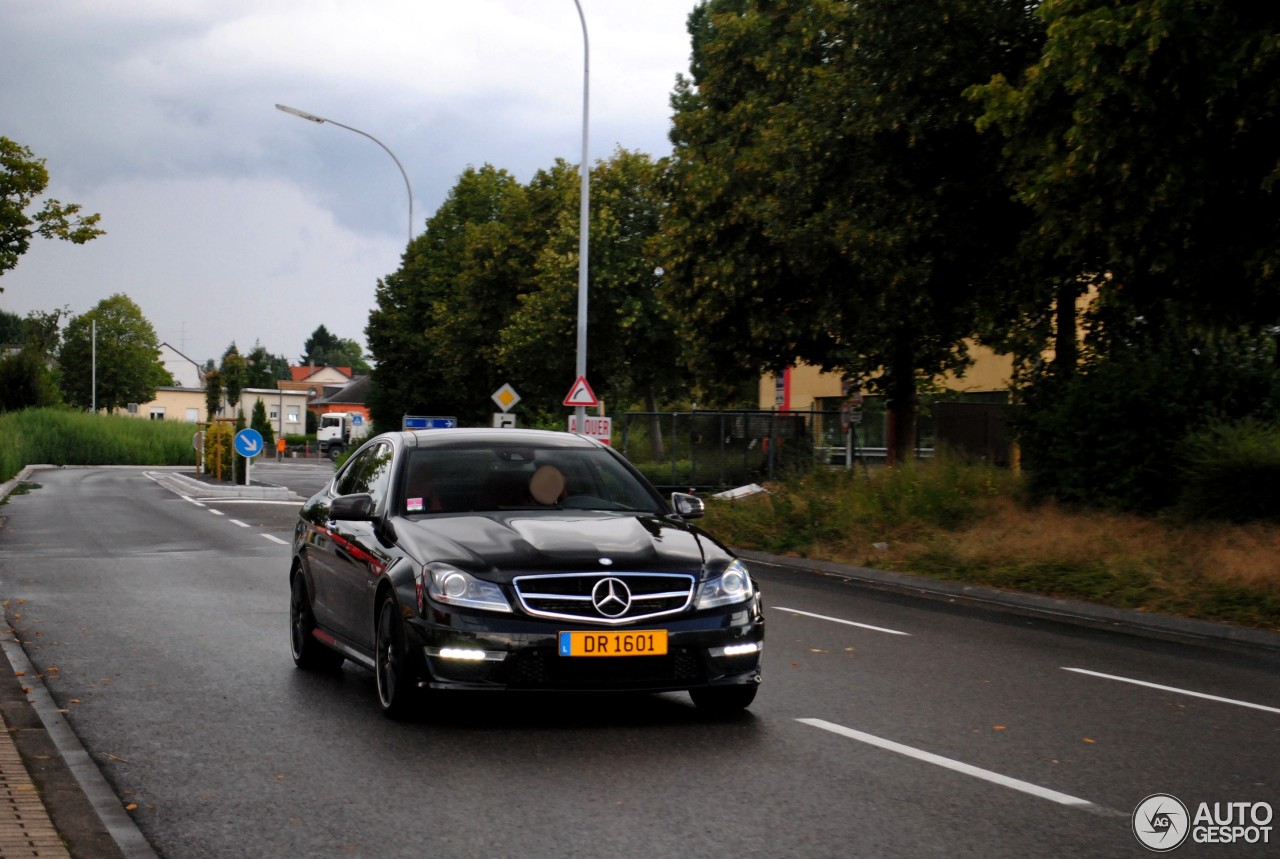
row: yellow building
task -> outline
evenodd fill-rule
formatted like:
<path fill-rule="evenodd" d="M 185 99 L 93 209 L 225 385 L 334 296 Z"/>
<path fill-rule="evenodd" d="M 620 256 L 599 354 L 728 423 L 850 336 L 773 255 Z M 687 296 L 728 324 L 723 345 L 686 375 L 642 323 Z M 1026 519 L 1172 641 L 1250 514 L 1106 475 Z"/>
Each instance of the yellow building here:
<path fill-rule="evenodd" d="M 1013 371 L 1013 357 L 997 353 L 984 345 L 968 345 L 973 362 L 962 377 L 947 373 L 938 379 L 938 386 L 958 396 L 944 398 L 951 402 L 937 402 L 920 414 L 914 446 L 926 456 L 940 443 L 995 464 L 1009 464 L 1014 457 L 1005 406 Z M 840 454 L 850 443 L 872 457 L 883 455 L 892 433 L 890 416 L 885 412 L 882 397 L 861 398 L 867 392 L 849 390 L 841 376 L 801 362 L 779 373 L 762 376 L 759 387 L 759 403 L 762 410 L 792 411 L 809 415 L 810 429 L 821 446 Z"/>
<path fill-rule="evenodd" d="M 839 408 L 852 392 L 845 391 L 842 376 L 832 373 L 826 373 L 811 365 L 797 364 L 780 374 L 767 374 L 761 378 L 759 386 L 759 404 L 762 409 L 794 410 L 805 411 Z M 970 343 L 970 353 L 973 363 L 961 378 L 949 373 L 939 379 L 940 386 L 950 391 L 966 394 L 1001 394 L 1006 393 L 1014 370 L 1011 356 L 996 353 L 988 347 Z"/>

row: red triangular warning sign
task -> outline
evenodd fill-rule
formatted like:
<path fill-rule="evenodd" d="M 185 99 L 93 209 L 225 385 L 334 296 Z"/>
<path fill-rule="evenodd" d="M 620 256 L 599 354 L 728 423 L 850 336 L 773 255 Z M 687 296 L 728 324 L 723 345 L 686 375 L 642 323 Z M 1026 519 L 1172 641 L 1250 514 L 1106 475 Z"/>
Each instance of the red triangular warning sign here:
<path fill-rule="evenodd" d="M 574 407 L 591 407 L 598 406 L 599 401 L 590 386 L 585 377 L 579 377 L 564 400 L 564 405 Z"/>

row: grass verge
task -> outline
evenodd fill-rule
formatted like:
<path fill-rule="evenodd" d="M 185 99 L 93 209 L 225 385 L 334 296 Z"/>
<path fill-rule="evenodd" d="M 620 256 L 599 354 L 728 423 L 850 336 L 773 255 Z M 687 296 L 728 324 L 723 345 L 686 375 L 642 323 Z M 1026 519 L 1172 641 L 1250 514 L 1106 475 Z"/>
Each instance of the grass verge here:
<path fill-rule="evenodd" d="M 1117 607 L 1280 630 L 1280 526 L 1269 524 L 1212 524 L 1167 517 L 1145 517 L 1022 503 L 1019 479 L 1008 471 L 946 459 L 869 472 L 821 472 L 793 482 L 769 485 L 769 493 L 729 502 L 710 501 L 705 527 L 728 545 L 1091 602 Z"/>
<path fill-rule="evenodd" d="M 152 421 L 129 417 L 100 415 L 62 409 L 26 409 L 0 415 L 0 481 L 10 480 L 27 464 L 81 465 L 195 465 L 195 452 L 192 446 L 193 425 L 174 421 Z"/>

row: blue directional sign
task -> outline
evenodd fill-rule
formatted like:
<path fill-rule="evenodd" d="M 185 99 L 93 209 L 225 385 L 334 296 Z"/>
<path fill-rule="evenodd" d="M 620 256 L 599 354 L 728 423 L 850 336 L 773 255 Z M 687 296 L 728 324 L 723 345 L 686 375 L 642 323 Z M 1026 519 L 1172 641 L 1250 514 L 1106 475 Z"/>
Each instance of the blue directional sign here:
<path fill-rule="evenodd" d="M 264 442 L 262 435 L 255 429 L 247 428 L 238 432 L 234 438 L 235 451 L 248 458 L 255 457 L 263 452 Z"/>
<path fill-rule="evenodd" d="M 404 415 L 401 427 L 406 430 L 440 429 L 457 428 L 457 419 L 453 417 L 436 417 L 414 416 Z"/>

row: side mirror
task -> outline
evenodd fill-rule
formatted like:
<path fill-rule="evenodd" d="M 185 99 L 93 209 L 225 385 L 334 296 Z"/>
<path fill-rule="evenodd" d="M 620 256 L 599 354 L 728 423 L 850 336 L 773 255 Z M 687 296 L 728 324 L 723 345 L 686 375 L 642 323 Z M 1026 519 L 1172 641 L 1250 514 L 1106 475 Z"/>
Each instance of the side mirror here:
<path fill-rule="evenodd" d="M 333 500 L 330 507 L 330 516 L 331 520 L 369 521 L 373 520 L 374 504 L 372 496 L 367 493 L 358 493 L 349 495 L 341 496 Z"/>
<path fill-rule="evenodd" d="M 686 493 L 674 492 L 671 497 L 672 506 L 676 514 L 685 519 L 694 519 L 702 517 L 705 511 L 704 501 L 700 497 Z"/>

